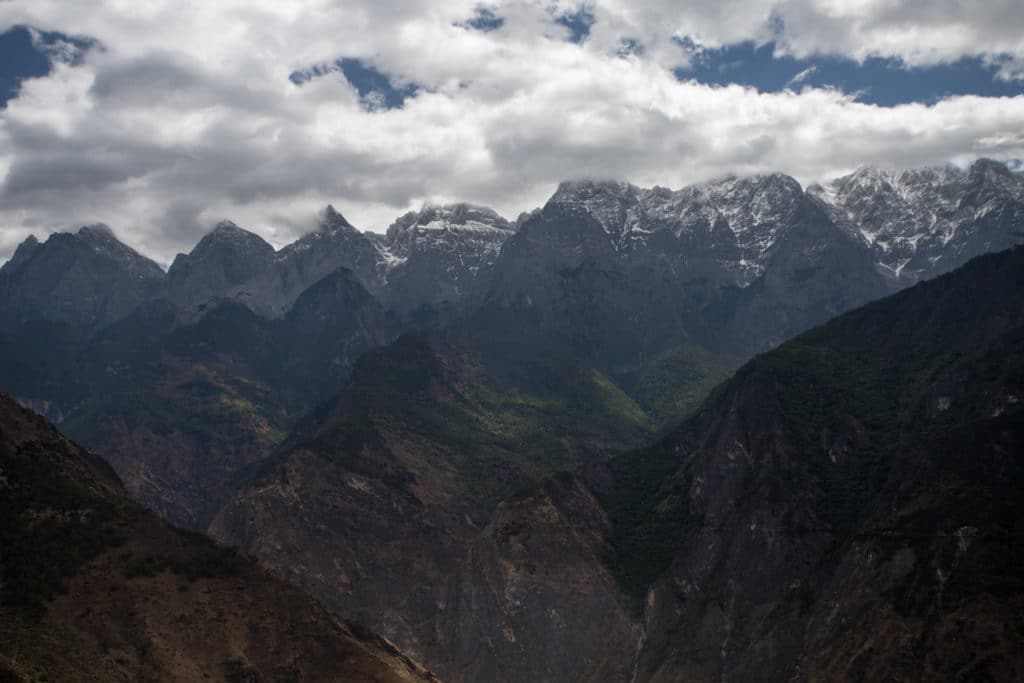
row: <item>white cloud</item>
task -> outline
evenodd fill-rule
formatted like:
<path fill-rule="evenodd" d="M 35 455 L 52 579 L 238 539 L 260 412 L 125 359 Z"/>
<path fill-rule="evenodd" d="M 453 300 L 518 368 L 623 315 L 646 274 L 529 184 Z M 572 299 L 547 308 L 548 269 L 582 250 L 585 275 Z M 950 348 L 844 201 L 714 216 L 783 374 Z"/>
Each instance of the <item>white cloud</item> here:
<path fill-rule="evenodd" d="M 544 0 L 489 3 L 506 22 L 486 34 L 454 25 L 473 15 L 476 1 L 320 1 L 298 4 L 267 0 L 215 3 L 19 0 L 0 4 L 0 30 L 15 23 L 97 38 L 107 49 L 90 53 L 79 68 L 60 64 L 45 78 L 28 81 L 0 119 L 0 258 L 26 235 L 96 221 L 108 222 L 128 242 L 166 263 L 218 220 L 228 216 L 281 245 L 309 227 L 321 206 L 331 201 L 360 227 L 382 230 L 399 213 L 426 200 L 464 200 L 491 205 L 510 216 L 543 202 L 561 179 L 584 176 L 618 177 L 642 184 L 679 185 L 727 172 L 785 171 L 808 183 L 868 163 L 905 167 L 985 156 L 1024 157 L 1024 98 L 951 98 L 930 106 L 874 107 L 839 92 L 812 88 L 769 95 L 735 86 L 720 88 L 678 82 L 669 70 L 687 57 L 672 37 L 687 35 L 707 46 L 782 35 L 782 49 L 801 54 L 835 50 L 858 58 L 884 52 L 916 62 L 983 53 L 1011 74 L 1020 72 L 1024 19 L 1016 2 L 972 3 L 970 17 L 959 1 L 880 2 L 740 1 L 697 4 L 608 0 L 593 7 L 597 22 L 582 47 L 569 43 L 550 17 L 577 4 Z M 417 82 L 426 88 L 399 110 L 368 111 L 355 89 L 334 73 L 296 87 L 287 77 L 293 71 L 343 56 L 361 57 L 400 80 Z M 624 37 L 644 45 L 642 56 L 616 57 Z"/>
<path fill-rule="evenodd" d="M 926 65 L 954 61 L 962 56 L 1024 55 L 1024 3 L 1014 0 L 844 0 L 781 0 L 774 4 L 774 13 L 783 21 L 782 42 L 788 51 L 798 56 L 826 53 L 845 55 L 858 59 L 874 56 L 897 57 L 911 65 Z"/>
<path fill-rule="evenodd" d="M 811 66 L 799 72 L 787 82 L 786 87 L 789 88 L 798 85 L 806 80 L 817 71 L 817 66 Z"/>

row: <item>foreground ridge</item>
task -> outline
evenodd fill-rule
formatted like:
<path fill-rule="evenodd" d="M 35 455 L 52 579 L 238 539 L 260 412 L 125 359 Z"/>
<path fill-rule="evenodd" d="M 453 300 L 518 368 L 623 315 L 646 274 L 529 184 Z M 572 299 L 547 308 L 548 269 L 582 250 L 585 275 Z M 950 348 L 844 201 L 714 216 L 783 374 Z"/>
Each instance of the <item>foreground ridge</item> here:
<path fill-rule="evenodd" d="M 363 628 L 328 615 L 314 601 L 263 572 L 252 561 L 217 547 L 202 537 L 175 530 L 127 499 L 110 467 L 57 434 L 42 418 L 20 407 L 7 394 L 0 394 L 0 536 L 4 542 L 0 561 L 0 675 L 5 680 L 109 681 L 114 680 L 272 680 L 397 682 L 438 681 L 385 640 Z"/>

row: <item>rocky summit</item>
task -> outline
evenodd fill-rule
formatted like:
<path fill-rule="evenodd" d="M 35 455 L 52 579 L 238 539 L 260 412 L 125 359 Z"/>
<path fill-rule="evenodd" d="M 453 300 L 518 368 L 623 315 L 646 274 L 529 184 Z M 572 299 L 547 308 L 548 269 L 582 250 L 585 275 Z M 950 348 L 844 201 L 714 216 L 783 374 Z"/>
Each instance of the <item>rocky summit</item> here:
<path fill-rule="evenodd" d="M 400 313 L 411 313 L 425 307 L 432 308 L 458 306 L 476 294 L 498 256 L 503 244 L 514 232 L 513 226 L 491 209 L 464 204 L 427 206 L 418 212 L 411 212 L 399 218 L 389 227 L 385 236 L 377 242 L 380 253 L 380 274 L 385 283 L 385 303 Z"/>
<path fill-rule="evenodd" d="M 869 246 L 878 262 L 898 277 L 914 281 L 954 269 L 976 255 L 1006 248 L 1021 241 L 1021 222 L 1024 217 L 1024 176 L 1010 172 L 1004 164 L 983 159 L 973 164 L 967 172 L 952 167 L 923 169 L 899 172 L 865 168 L 822 187 L 811 188 L 811 192 L 827 206 L 836 223 Z"/>

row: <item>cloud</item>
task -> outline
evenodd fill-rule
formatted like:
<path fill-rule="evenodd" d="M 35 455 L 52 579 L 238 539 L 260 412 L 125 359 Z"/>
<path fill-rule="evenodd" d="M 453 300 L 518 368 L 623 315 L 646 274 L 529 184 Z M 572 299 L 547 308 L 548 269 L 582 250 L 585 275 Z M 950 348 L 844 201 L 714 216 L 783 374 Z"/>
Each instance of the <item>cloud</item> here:
<path fill-rule="evenodd" d="M 1024 82 L 1024 56 L 1016 55 L 1002 55 L 1002 56 L 986 59 L 988 63 L 997 67 L 997 78 L 1003 81 L 1012 82 L 1019 81 Z"/>
<path fill-rule="evenodd" d="M 817 71 L 817 66 L 812 66 L 802 70 L 794 76 L 787 82 L 786 87 L 789 88 L 798 85 L 806 80 Z"/>
<path fill-rule="evenodd" d="M 963 56 L 1021 55 L 1024 51 L 1024 5 L 1016 0 L 986 0 L 978 2 L 964 2 L 960 0 L 897 0 L 893 1 L 863 0 L 842 3 L 813 0 L 783 0 L 774 5 L 773 11 L 782 21 L 781 39 L 787 50 L 798 56 L 813 54 L 838 54 L 862 60 L 871 56 L 897 57 L 913 67 L 954 61 Z"/>
<path fill-rule="evenodd" d="M 642 184 L 676 186 L 728 172 L 785 171 L 808 183 L 868 163 L 901 167 L 965 161 L 980 155 L 1024 159 L 1024 97 L 949 97 L 930 105 L 912 103 L 883 108 L 857 101 L 847 92 L 812 87 L 769 93 L 734 85 L 714 86 L 679 81 L 672 70 L 701 47 L 775 39 L 785 53 L 841 52 L 855 58 L 884 53 L 917 62 L 979 54 L 1017 74 L 1023 53 L 1017 3 L 974 3 L 969 14 L 958 2 L 844 3 L 726 1 L 715 3 L 552 2 L 548 0 L 486 3 L 486 9 L 504 21 L 495 31 L 469 30 L 457 24 L 480 15 L 482 5 L 471 0 L 373 2 L 369 0 L 150 2 L 126 12 L 113 0 L 78 5 L 56 0 L 0 2 L 0 30 L 18 24 L 97 40 L 105 49 L 86 51 L 77 61 L 57 60 L 48 75 L 26 80 L 0 117 L 0 258 L 25 236 L 102 220 L 138 249 L 167 263 L 217 221 L 229 217 L 281 246 L 313 226 L 317 212 L 331 201 L 359 227 L 383 230 L 399 212 L 429 200 L 461 200 L 490 205 L 511 216 L 542 203 L 562 179 L 585 176 L 616 177 Z M 374 71 L 402 100 L 388 103 L 385 85 L 361 84 L 340 66 L 344 58 Z M 560 19 L 585 15 L 587 34 Z M 289 78 L 321 66 L 319 78 Z M 643 49 L 617 56 L 626 41 Z"/>

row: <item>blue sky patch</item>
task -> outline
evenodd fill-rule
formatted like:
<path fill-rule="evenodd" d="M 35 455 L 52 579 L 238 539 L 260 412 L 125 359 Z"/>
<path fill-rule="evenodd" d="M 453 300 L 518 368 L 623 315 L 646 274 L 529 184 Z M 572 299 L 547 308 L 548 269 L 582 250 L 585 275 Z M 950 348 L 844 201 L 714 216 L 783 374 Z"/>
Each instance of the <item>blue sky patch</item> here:
<path fill-rule="evenodd" d="M 46 76 L 53 69 L 53 59 L 59 59 L 73 65 L 79 64 L 87 50 L 98 45 L 95 40 L 71 37 L 55 32 L 37 32 L 35 41 L 31 31 L 25 26 L 15 26 L 0 35 L 0 108 L 5 107 L 8 101 L 16 97 L 24 80 Z"/>
<path fill-rule="evenodd" d="M 462 27 L 485 32 L 489 32 L 500 28 L 505 24 L 505 19 L 497 14 L 491 9 L 486 7 L 478 6 L 473 17 L 463 22 L 458 22 L 454 25 Z"/>
<path fill-rule="evenodd" d="M 26 79 L 46 76 L 52 68 L 50 59 L 36 48 L 27 29 L 20 27 L 15 27 L 0 35 L 0 106 L 5 106 L 7 102 L 17 96 L 21 82 Z"/>
<path fill-rule="evenodd" d="M 827 56 L 799 59 L 789 56 L 774 56 L 774 43 L 758 45 L 750 41 L 702 51 L 691 41 L 685 38 L 676 40 L 682 48 L 692 54 L 692 63 L 689 68 L 675 70 L 677 78 L 715 85 L 737 84 L 754 87 L 763 92 L 777 92 L 788 88 L 796 90 L 805 85 L 820 87 L 833 87 L 849 94 L 857 94 L 859 101 L 885 106 L 892 106 L 913 102 L 930 104 L 953 95 L 974 95 L 990 97 L 1013 96 L 1024 93 L 1024 83 L 996 79 L 998 68 L 976 57 L 964 57 L 953 63 L 926 67 L 907 67 L 900 60 L 891 58 L 870 58 L 861 63 L 846 58 Z"/>
<path fill-rule="evenodd" d="M 554 22 L 567 28 L 570 32 L 569 41 L 578 44 L 583 43 L 589 36 L 592 27 L 596 20 L 595 16 L 591 10 L 585 5 L 579 7 L 576 11 L 562 14 L 555 16 Z"/>
<path fill-rule="evenodd" d="M 387 75 L 368 63 L 356 58 L 342 58 L 332 63 L 319 65 L 292 72 L 289 77 L 292 82 L 298 85 L 331 73 L 341 72 L 343 76 L 357 91 L 365 107 L 369 110 L 393 109 L 401 107 L 406 99 L 413 96 L 420 90 L 416 84 L 396 86 Z"/>
<path fill-rule="evenodd" d="M 616 54 L 620 57 L 626 57 L 631 55 L 642 56 L 645 50 L 643 44 L 635 38 L 625 37 L 620 40 L 618 49 L 616 50 Z"/>

